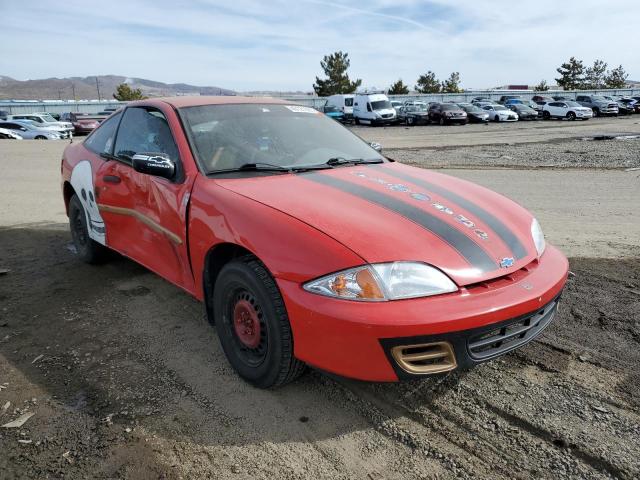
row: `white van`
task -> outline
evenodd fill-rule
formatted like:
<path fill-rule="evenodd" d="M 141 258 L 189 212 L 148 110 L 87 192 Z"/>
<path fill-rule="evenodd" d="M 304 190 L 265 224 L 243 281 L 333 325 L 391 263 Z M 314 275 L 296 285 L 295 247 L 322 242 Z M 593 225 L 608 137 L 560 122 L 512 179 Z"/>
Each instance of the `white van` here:
<path fill-rule="evenodd" d="M 344 113 L 345 120 L 350 121 L 353 119 L 353 110 L 354 94 L 335 94 L 337 95 L 332 95 L 327 98 L 327 106 L 334 106 Z"/>
<path fill-rule="evenodd" d="M 356 124 L 365 123 L 371 125 L 386 124 L 397 123 L 397 118 L 396 111 L 385 94 L 357 94 L 354 99 L 353 112 L 354 120 Z"/>

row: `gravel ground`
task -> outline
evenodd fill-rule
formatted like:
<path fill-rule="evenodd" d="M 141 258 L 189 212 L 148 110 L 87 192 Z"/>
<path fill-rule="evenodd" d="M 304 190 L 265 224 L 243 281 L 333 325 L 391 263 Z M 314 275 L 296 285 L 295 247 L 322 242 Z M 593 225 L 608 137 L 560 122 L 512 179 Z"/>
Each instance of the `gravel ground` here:
<path fill-rule="evenodd" d="M 615 169 L 640 168 L 640 138 L 634 139 L 586 140 L 573 140 L 545 143 L 525 143 L 513 145 L 496 145 L 465 147 L 440 147 L 416 149 L 387 149 L 383 152 L 391 158 L 408 164 L 430 168 L 474 168 L 478 167 L 489 168 L 499 167 L 512 168 L 584 168 Z"/>
<path fill-rule="evenodd" d="M 542 221 L 549 238 L 569 254 L 572 273 L 556 320 L 538 340 L 505 357 L 461 374 L 400 384 L 372 384 L 332 377 L 313 370 L 293 384 L 277 391 L 257 391 L 238 379 L 226 361 L 213 329 L 205 320 L 202 304 L 139 265 L 116 255 L 105 266 L 82 265 L 71 249 L 58 183 L 61 142 L 0 142 L 0 204 L 10 207 L 0 212 L 0 268 L 9 271 L 0 274 L 0 425 L 27 417 L 22 427 L 0 429 L 0 479 L 178 479 L 201 478 L 301 479 L 306 478 L 357 479 L 539 478 L 640 479 L 640 217 L 632 205 L 638 204 L 638 172 L 564 169 L 530 170 L 537 160 L 533 148 L 570 147 L 553 141 L 519 150 L 526 170 L 453 170 L 448 172 L 504 192 L 533 210 Z M 468 148 L 471 153 L 516 156 L 497 146 Z M 606 154 L 605 141 L 579 143 Z M 462 152 L 444 149 L 424 152 L 443 156 Z M 405 128 L 394 131 L 400 145 Z"/>

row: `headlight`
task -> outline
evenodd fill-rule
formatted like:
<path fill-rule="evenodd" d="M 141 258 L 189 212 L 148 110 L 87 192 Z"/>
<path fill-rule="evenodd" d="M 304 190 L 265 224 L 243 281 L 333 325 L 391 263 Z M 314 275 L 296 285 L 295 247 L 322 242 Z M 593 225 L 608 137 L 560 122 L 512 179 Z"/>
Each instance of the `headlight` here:
<path fill-rule="evenodd" d="M 303 287 L 306 291 L 332 297 L 360 301 L 384 301 L 429 296 L 457 291 L 457 286 L 444 274 L 435 268 L 422 263 L 412 262 L 394 262 L 361 266 L 332 274 L 307 283 Z"/>
<path fill-rule="evenodd" d="M 538 253 L 538 256 L 542 256 L 543 253 L 546 247 L 546 242 L 541 227 L 539 223 L 536 219 L 533 219 L 531 226 L 531 233 L 536 249 Z"/>

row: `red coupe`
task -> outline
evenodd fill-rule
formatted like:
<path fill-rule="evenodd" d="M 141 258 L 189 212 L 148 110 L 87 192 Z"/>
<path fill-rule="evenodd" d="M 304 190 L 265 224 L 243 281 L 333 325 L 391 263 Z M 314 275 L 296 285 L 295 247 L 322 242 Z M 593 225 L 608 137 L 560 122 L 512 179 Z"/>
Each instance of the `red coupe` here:
<path fill-rule="evenodd" d="M 369 381 L 394 381 L 467 368 L 520 347 L 538 336 L 554 317 L 568 273 L 568 261 L 558 249 L 546 244 L 538 222 L 522 206 L 480 186 L 432 171 L 406 166 L 388 159 L 345 128 L 314 109 L 279 100 L 236 97 L 179 97 L 132 102 L 101 124 L 85 141 L 66 148 L 62 162 L 62 187 L 73 239 L 80 257 L 91 264 L 103 260 L 109 248 L 131 258 L 203 301 L 228 360 L 242 378 L 262 388 L 282 385 L 296 378 L 307 364 L 332 373 Z"/>

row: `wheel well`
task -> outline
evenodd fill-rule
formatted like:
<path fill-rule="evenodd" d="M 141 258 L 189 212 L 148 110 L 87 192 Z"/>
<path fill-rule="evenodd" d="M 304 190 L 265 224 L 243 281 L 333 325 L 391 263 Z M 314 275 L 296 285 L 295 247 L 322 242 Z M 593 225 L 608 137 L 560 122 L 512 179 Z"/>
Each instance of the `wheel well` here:
<path fill-rule="evenodd" d="M 68 211 L 69 203 L 71 198 L 75 193 L 74 189 L 73 188 L 69 182 L 64 182 L 63 189 L 63 194 L 65 205 L 65 209 L 68 216 Z"/>
<path fill-rule="evenodd" d="M 210 249 L 205 258 L 203 276 L 203 290 L 207 317 L 210 323 L 214 325 L 214 319 L 213 304 L 212 300 L 215 283 L 220 272 L 225 265 L 236 258 L 249 254 L 254 255 L 250 251 L 236 244 L 228 243 L 221 243 Z"/>

